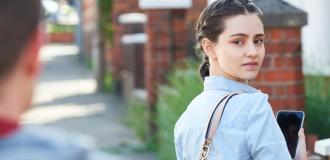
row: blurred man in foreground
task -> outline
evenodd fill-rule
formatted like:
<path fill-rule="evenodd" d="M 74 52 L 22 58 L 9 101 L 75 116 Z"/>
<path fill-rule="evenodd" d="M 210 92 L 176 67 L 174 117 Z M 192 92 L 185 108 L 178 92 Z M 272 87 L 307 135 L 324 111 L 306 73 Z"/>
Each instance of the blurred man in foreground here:
<path fill-rule="evenodd" d="M 47 129 L 40 127 L 24 127 L 19 124 L 20 118 L 23 113 L 28 110 L 31 105 L 32 96 L 34 85 L 40 69 L 40 63 L 38 60 L 38 53 L 43 40 L 43 35 L 42 26 L 39 21 L 41 16 L 41 7 L 40 0 L 1 0 L 0 3 L 0 159 L 9 160 L 81 160 L 90 159 L 91 151 L 90 146 L 82 145 L 81 141 L 77 140 L 79 136 L 68 135 L 54 129 Z"/>

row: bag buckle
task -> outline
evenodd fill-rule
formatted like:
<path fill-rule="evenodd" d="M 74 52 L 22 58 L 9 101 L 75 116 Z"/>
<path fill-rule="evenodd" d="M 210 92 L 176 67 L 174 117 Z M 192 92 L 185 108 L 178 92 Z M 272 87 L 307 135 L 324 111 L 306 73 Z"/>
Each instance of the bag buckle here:
<path fill-rule="evenodd" d="M 203 148 L 202 146 L 202 151 L 201 151 L 199 160 L 207 160 L 208 155 L 209 151 L 209 144 L 204 143 Z"/>

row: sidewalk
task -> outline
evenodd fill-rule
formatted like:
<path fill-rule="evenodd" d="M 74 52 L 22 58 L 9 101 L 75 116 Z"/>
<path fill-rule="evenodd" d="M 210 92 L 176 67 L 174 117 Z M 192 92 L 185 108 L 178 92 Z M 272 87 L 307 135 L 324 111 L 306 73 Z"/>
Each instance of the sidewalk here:
<path fill-rule="evenodd" d="M 50 44 L 41 49 L 41 59 L 43 63 L 43 68 L 41 76 L 38 82 L 33 101 L 34 107 L 31 111 L 24 115 L 23 123 L 27 125 L 42 125 L 61 128 L 68 132 L 83 134 L 89 135 L 96 139 L 98 148 L 110 153 L 108 159 L 115 160 L 154 160 L 156 156 L 143 150 L 143 145 L 134 135 L 130 129 L 126 127 L 123 121 L 125 117 L 122 104 L 115 96 L 101 93 L 96 93 L 96 83 L 93 77 L 93 73 L 80 63 L 77 54 L 77 50 L 74 46 L 68 45 Z M 117 151 L 119 147 L 120 152 Z"/>

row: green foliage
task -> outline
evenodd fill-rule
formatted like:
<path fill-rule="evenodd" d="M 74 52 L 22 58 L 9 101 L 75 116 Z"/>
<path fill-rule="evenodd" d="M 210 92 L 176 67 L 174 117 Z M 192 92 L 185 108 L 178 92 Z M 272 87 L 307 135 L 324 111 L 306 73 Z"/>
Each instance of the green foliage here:
<path fill-rule="evenodd" d="M 102 86 L 104 86 L 103 91 L 106 92 L 111 92 L 113 89 L 114 82 L 113 81 L 112 75 L 109 71 L 109 73 L 106 73 L 104 77 L 104 82 L 103 80 L 104 85 Z"/>
<path fill-rule="evenodd" d="M 321 139 L 330 137 L 330 81 L 330 77 L 318 76 L 305 76 L 305 83 L 306 105 L 306 120 L 307 130 L 309 133 L 313 133 L 318 135 Z"/>
<path fill-rule="evenodd" d="M 90 58 L 86 58 L 84 59 L 85 63 L 84 63 L 86 68 L 90 70 L 94 70 L 93 63 L 92 64 L 92 59 Z"/>
<path fill-rule="evenodd" d="M 146 102 L 143 101 L 136 98 L 135 98 L 129 102 L 128 109 L 127 118 L 128 124 L 134 131 L 141 140 L 146 140 L 146 136 L 148 132 L 148 127 L 149 111 L 148 113 Z"/>
<path fill-rule="evenodd" d="M 112 5 L 112 0 L 99 0 L 100 19 L 99 23 L 102 34 L 103 35 L 104 35 L 105 40 L 111 41 L 112 37 L 111 17 Z"/>
<path fill-rule="evenodd" d="M 153 135 L 150 135 L 150 128 L 149 124 L 151 113 L 147 106 L 146 100 L 142 100 L 137 98 L 134 98 L 130 100 L 127 110 L 127 114 L 126 121 L 129 127 L 133 130 L 140 140 L 144 141 L 145 142 L 144 147 L 146 150 L 152 151 L 156 150 L 157 146 L 155 138 L 157 137 Z"/>
<path fill-rule="evenodd" d="M 176 159 L 175 155 L 174 142 L 174 138 L 173 134 L 174 128 L 176 122 L 180 116 L 184 111 L 192 99 L 202 91 L 202 83 L 197 73 L 197 63 L 190 61 L 186 63 L 187 65 L 186 69 L 175 68 L 174 72 L 173 72 L 167 77 L 168 81 L 168 85 L 161 86 L 159 89 L 157 107 L 157 120 L 158 131 L 159 155 L 160 159 L 165 160 Z"/>
<path fill-rule="evenodd" d="M 46 32 L 49 33 L 73 33 L 75 28 L 75 26 L 73 25 L 68 25 L 52 24 L 47 24 L 46 27 Z"/>

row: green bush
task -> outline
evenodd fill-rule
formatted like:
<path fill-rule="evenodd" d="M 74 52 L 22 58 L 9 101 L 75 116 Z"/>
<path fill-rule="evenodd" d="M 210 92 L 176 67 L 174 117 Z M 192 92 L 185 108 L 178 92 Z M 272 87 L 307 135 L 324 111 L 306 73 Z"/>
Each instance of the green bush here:
<path fill-rule="evenodd" d="M 46 32 L 49 33 L 73 33 L 75 29 L 75 26 L 73 25 L 68 25 L 52 24 L 47 24 L 46 28 Z"/>
<path fill-rule="evenodd" d="M 143 101 L 136 98 L 134 98 L 134 99 L 130 101 L 128 107 L 127 112 L 127 120 L 129 127 L 133 129 L 133 130 L 136 134 L 141 140 L 146 140 L 146 136 L 149 130 L 148 121 L 149 117 L 149 113 L 147 109 L 147 105 L 146 102 Z"/>
<path fill-rule="evenodd" d="M 158 127 L 158 140 L 159 158 L 162 160 L 169 160 L 176 159 L 175 155 L 174 140 L 174 135 L 173 137 L 175 123 L 179 117 L 183 112 L 194 97 L 202 91 L 202 82 L 197 73 L 197 63 L 192 62 L 188 62 L 187 65 L 188 67 L 185 69 L 176 69 L 167 77 L 168 85 L 164 85 L 159 88 L 157 105 L 157 114 L 156 123 Z"/>
<path fill-rule="evenodd" d="M 305 76 L 305 83 L 306 105 L 306 121 L 307 130 L 309 133 L 313 133 L 318 135 L 321 139 L 330 137 L 330 77 L 318 76 Z"/>
<path fill-rule="evenodd" d="M 145 150 L 154 151 L 155 151 L 157 147 L 156 140 L 155 141 L 156 136 L 150 135 L 150 129 L 149 122 L 151 114 L 150 115 L 150 110 L 148 109 L 146 101 L 136 98 L 134 98 L 130 100 L 129 104 L 128 104 L 126 121 L 128 125 L 134 132 L 138 137 L 141 140 L 145 142 L 144 145 Z"/>
<path fill-rule="evenodd" d="M 112 29 L 111 20 L 112 4 L 113 4 L 112 0 L 99 0 L 99 6 L 100 16 L 99 23 L 102 34 L 106 41 L 111 41 L 112 39 L 113 32 Z"/>
<path fill-rule="evenodd" d="M 106 73 L 104 77 L 103 84 L 104 82 L 103 87 L 104 87 L 103 90 L 104 92 L 108 93 L 112 91 L 113 89 L 114 82 L 113 81 L 112 73 L 108 72 L 110 73 Z"/>

